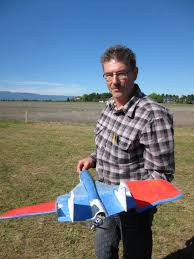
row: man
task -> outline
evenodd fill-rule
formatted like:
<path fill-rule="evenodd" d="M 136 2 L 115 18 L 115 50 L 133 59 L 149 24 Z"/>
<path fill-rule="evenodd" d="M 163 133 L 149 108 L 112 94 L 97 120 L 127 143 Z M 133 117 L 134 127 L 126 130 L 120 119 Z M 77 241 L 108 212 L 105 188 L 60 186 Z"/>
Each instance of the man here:
<path fill-rule="evenodd" d="M 142 93 L 139 87 L 135 82 L 138 74 L 135 55 L 129 48 L 121 45 L 116 45 L 106 50 L 101 59 L 104 74 L 103 76 L 113 97 L 106 104 L 97 123 L 95 134 L 96 151 L 89 156 L 79 161 L 77 165 L 77 171 L 96 167 L 96 170 L 99 180 L 109 184 L 119 184 L 121 180 L 132 180 L 163 179 L 171 181 L 173 177 L 174 165 L 174 154 L 173 125 L 172 118 L 167 109 L 154 102 Z M 140 259 L 150 259 L 152 252 L 152 234 L 151 227 L 154 213 L 156 212 L 156 207 L 142 213 L 139 213 L 132 209 L 127 212 L 123 212 L 105 219 L 102 228 L 98 228 L 96 232 L 95 249 L 97 258 L 103 259 L 114 258 L 118 258 L 118 245 L 121 238 L 123 245 L 123 258 Z"/>

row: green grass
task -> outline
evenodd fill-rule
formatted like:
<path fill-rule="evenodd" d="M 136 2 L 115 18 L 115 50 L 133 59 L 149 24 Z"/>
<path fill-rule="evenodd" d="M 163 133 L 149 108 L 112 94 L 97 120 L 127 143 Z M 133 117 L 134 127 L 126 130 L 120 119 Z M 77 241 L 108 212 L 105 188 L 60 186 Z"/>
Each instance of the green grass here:
<path fill-rule="evenodd" d="M 46 201 L 52 201 L 59 195 L 70 191 L 79 181 L 76 172 L 76 165 L 78 160 L 92 152 L 94 147 L 93 129 L 95 125 L 89 124 L 36 123 L 26 123 L 19 121 L 0 121 L 0 131 L 1 135 L 0 142 L 0 206 L 1 212 L 20 206 L 28 205 Z M 93 241 L 94 233 L 88 230 L 85 223 L 58 223 L 56 215 L 43 215 L 45 216 L 29 217 L 18 219 L 1 221 L 0 242 L 0 258 L 66 258 L 95 258 L 93 246 Z M 184 192 L 184 198 L 175 202 L 165 204 L 159 207 L 153 226 L 154 241 L 153 256 L 154 259 L 163 258 L 175 252 L 175 256 L 170 258 L 193 258 L 186 255 L 187 250 L 184 249 L 186 241 L 192 238 L 194 226 L 194 179 L 193 175 L 194 155 L 194 128 L 184 128 L 175 128 L 176 152 L 176 171 L 174 184 Z M 176 257 L 179 254 L 184 255 L 183 257 Z"/>

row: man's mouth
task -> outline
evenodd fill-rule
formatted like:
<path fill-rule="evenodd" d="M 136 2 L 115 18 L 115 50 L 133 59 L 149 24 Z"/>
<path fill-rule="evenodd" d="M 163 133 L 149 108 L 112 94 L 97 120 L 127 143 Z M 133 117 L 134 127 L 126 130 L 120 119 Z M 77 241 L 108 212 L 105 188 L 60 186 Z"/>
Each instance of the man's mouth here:
<path fill-rule="evenodd" d="M 120 91 L 120 88 L 111 88 L 112 91 Z"/>
<path fill-rule="evenodd" d="M 120 90 L 121 86 L 119 84 L 118 86 L 112 87 L 111 90 Z"/>

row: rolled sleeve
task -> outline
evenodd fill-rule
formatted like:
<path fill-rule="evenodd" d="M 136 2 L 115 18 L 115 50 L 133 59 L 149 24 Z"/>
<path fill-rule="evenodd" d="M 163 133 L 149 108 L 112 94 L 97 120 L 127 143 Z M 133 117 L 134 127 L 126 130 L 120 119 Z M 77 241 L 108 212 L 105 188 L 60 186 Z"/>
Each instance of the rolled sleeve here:
<path fill-rule="evenodd" d="M 93 167 L 96 167 L 96 152 L 94 152 L 90 154 L 90 156 L 93 160 L 95 162 L 95 166 Z"/>

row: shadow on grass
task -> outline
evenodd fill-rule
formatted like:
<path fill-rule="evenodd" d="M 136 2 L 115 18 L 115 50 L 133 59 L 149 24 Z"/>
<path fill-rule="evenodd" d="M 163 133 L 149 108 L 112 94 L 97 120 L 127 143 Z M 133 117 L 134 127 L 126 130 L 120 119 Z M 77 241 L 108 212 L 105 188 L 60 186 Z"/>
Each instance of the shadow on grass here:
<path fill-rule="evenodd" d="M 183 249 L 180 249 L 163 258 L 164 259 L 194 259 L 194 235 L 192 238 L 186 241 L 185 246 Z"/>

